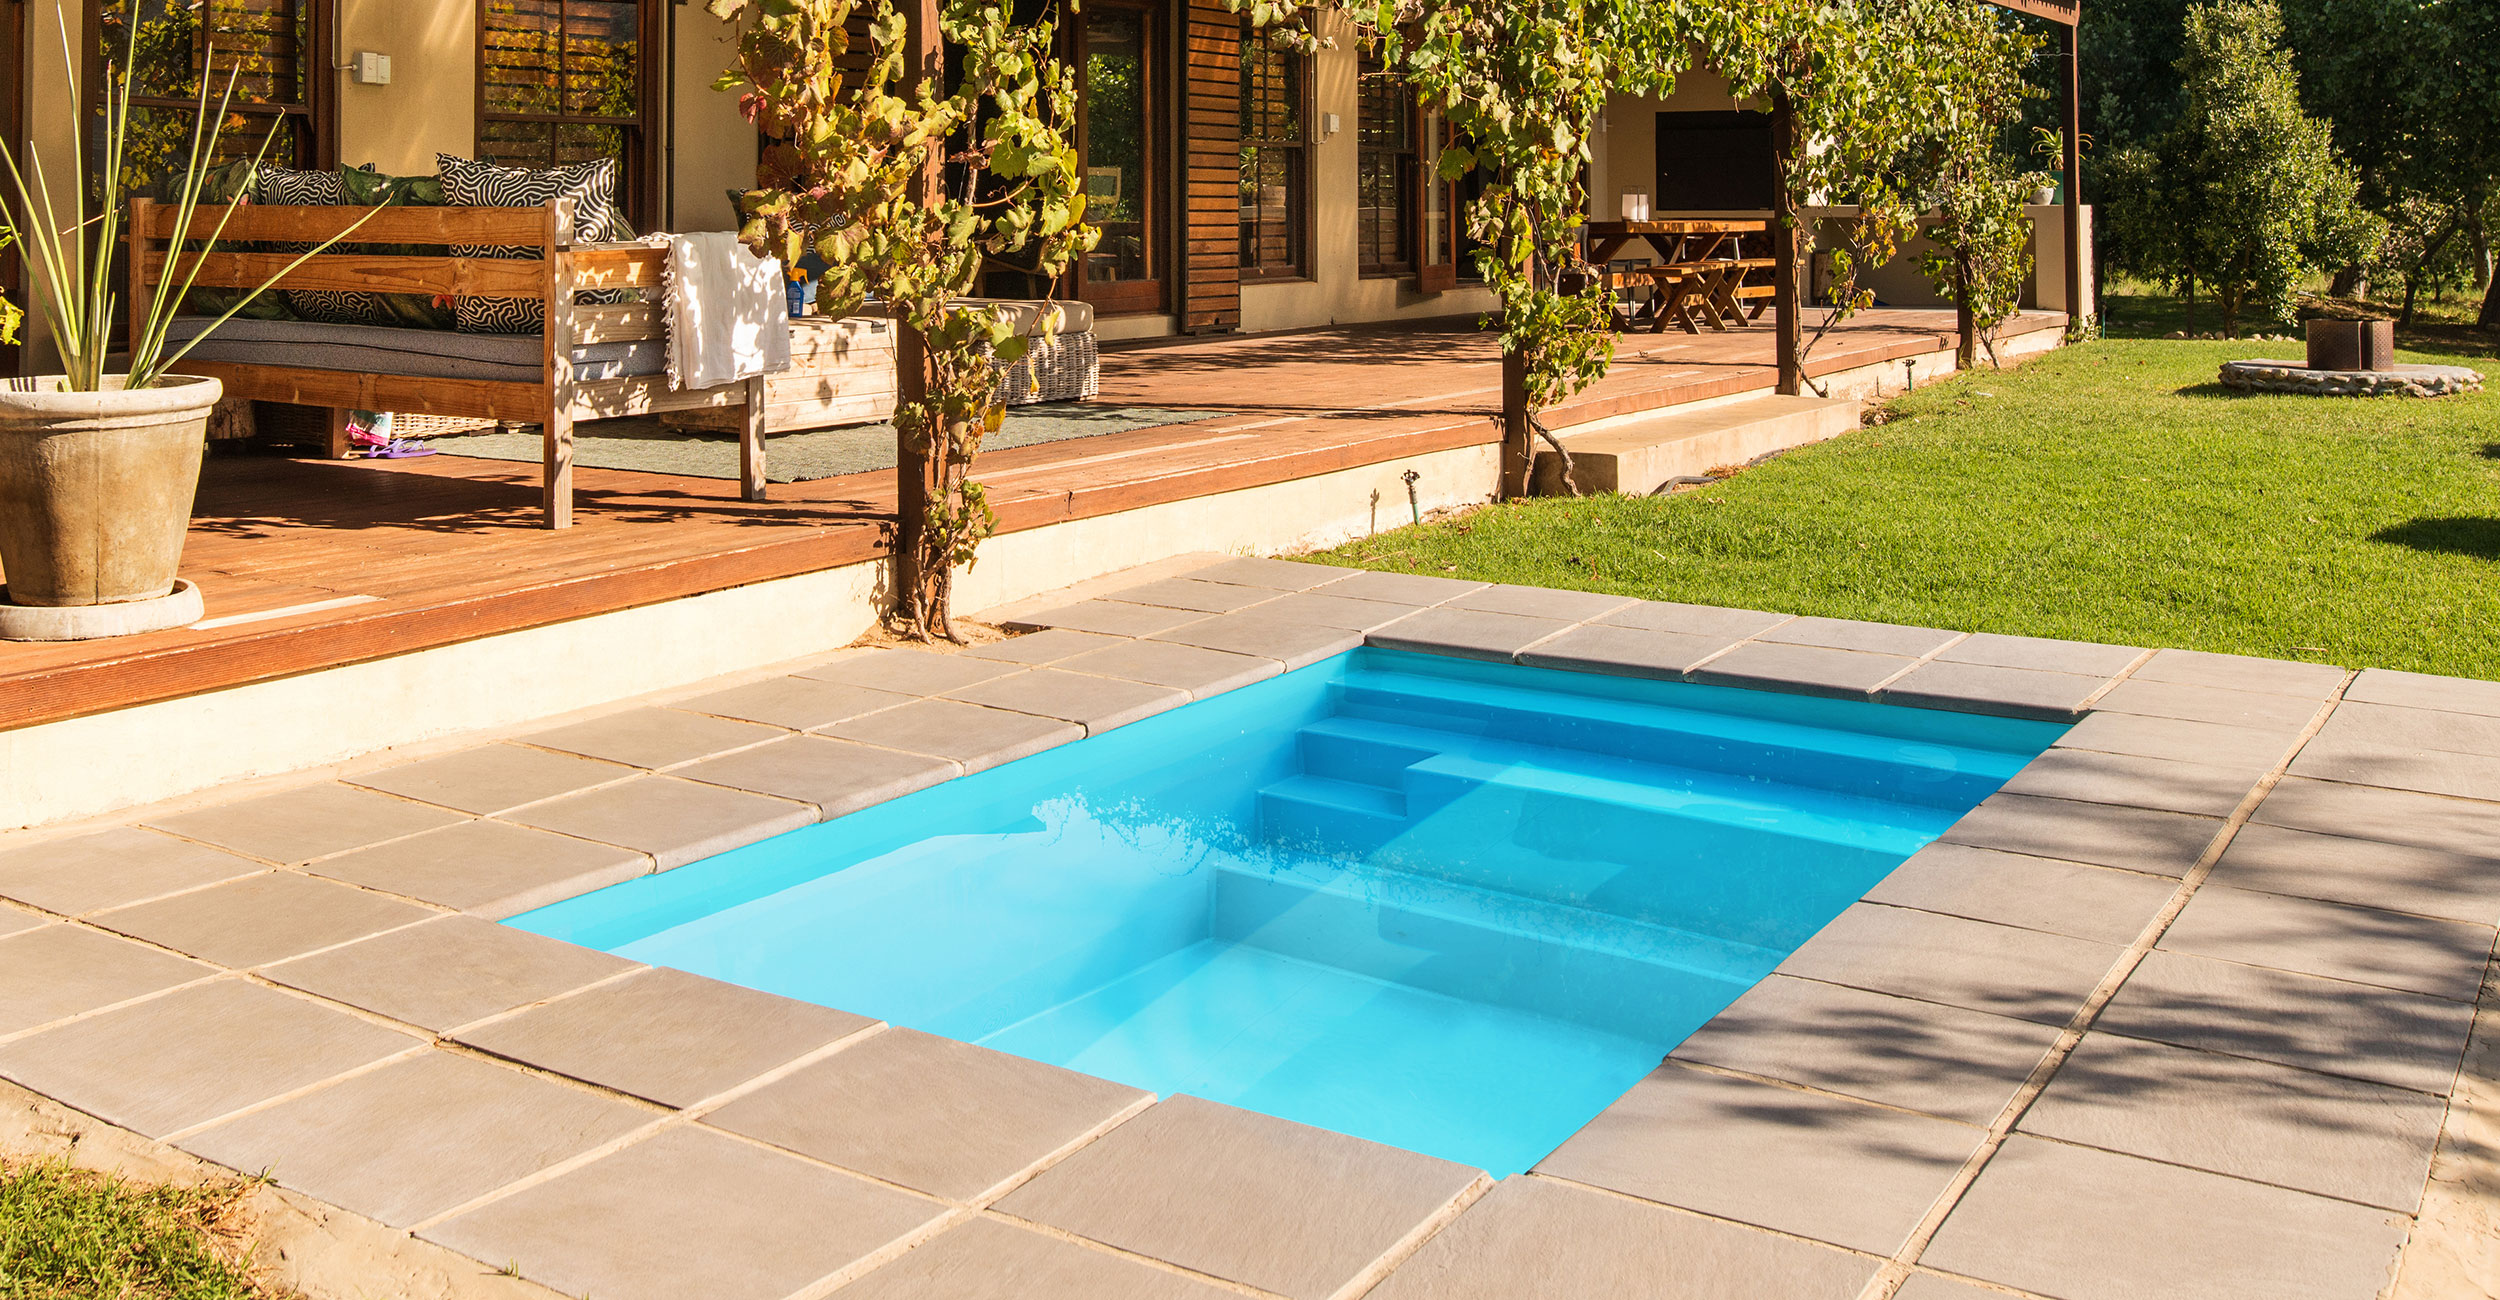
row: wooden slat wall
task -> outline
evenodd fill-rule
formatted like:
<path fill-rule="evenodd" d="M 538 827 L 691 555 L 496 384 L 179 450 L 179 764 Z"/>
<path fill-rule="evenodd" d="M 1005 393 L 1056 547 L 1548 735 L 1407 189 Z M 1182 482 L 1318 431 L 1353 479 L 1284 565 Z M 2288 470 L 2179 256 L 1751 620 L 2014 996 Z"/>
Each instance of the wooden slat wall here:
<path fill-rule="evenodd" d="M 1185 272 L 1181 288 L 1180 327 L 1187 334 L 1227 332 L 1240 327 L 1239 277 L 1240 15 L 1226 8 L 1222 0 L 1181 0 L 1185 30 L 1185 77 L 1182 234 Z"/>

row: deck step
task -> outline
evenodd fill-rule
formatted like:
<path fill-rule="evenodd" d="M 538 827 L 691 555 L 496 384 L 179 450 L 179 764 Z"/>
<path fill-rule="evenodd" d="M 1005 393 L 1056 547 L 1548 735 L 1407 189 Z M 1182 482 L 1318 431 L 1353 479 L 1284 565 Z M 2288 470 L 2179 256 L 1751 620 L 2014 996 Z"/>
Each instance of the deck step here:
<path fill-rule="evenodd" d="M 1557 435 L 1572 456 L 1575 481 L 1583 493 L 1611 492 L 1647 496 L 1678 476 L 1704 474 L 1715 467 L 1740 464 L 1767 453 L 1824 440 L 1859 427 L 1860 402 L 1847 399 L 1827 399 L 1773 394 L 1685 412 L 1670 409 L 1576 433 L 1567 427 Z M 1531 490 L 1539 495 L 1569 495 L 1562 481 L 1562 458 L 1549 447 L 1540 445 L 1534 464 Z"/>

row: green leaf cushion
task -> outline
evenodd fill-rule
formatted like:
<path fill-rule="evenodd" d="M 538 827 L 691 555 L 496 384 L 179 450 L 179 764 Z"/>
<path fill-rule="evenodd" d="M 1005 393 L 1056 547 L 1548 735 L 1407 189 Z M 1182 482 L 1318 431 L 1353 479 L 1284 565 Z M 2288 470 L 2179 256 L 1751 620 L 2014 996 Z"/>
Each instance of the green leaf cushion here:
<path fill-rule="evenodd" d="M 251 202 L 257 183 L 251 159 L 238 159 L 211 170 L 203 178 L 198 201 L 204 205 L 222 205 Z M 184 298 L 178 314 L 220 316 L 243 300 L 249 289 L 237 288 L 194 288 Z M 297 319 L 279 292 L 265 292 L 245 303 L 236 314 L 239 318 L 269 320 Z M 261 246 L 247 242 L 224 241 L 218 246 L 224 251 L 259 251 Z M 198 248 L 196 241 L 188 247 Z"/>
<path fill-rule="evenodd" d="M 370 207 L 389 205 L 395 207 L 444 206 L 446 202 L 440 177 L 429 175 L 396 176 L 369 170 L 342 170 L 343 200 L 351 206 Z M 448 295 L 439 298 L 417 294 L 375 294 L 389 318 L 371 323 L 413 328 L 450 329 L 455 327 L 455 315 Z M 444 256 L 448 250 L 443 246 L 399 244 L 345 245 L 334 251 L 384 255 Z"/>

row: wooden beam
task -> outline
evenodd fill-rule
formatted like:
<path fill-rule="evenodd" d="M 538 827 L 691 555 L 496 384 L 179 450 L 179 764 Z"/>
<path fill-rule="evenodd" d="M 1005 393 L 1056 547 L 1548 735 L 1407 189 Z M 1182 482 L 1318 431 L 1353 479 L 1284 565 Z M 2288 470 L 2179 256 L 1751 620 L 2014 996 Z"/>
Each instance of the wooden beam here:
<path fill-rule="evenodd" d="M 2066 304 L 2069 332 L 2080 326 L 2085 318 L 2083 261 L 2086 247 L 2082 227 L 2080 192 L 2080 119 L 2079 26 L 2069 25 L 2064 29 L 2062 62 L 2064 111 L 2063 152 L 2064 183 L 2063 192 Z"/>
<path fill-rule="evenodd" d="M 2080 0 L 1986 0 L 1986 2 L 2014 11 L 2037 17 L 2072 28 L 2079 24 Z"/>

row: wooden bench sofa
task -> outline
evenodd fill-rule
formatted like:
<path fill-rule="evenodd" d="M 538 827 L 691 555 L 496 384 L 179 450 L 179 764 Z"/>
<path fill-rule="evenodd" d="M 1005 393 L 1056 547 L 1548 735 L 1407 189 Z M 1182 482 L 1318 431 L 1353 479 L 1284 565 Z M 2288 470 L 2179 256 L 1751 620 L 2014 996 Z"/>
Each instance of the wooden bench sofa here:
<path fill-rule="evenodd" d="M 335 431 L 351 410 L 395 411 L 538 424 L 544 439 L 542 497 L 546 527 L 563 529 L 572 523 L 573 428 L 580 421 L 704 408 L 740 408 L 740 485 L 745 500 L 765 499 L 765 379 L 760 377 L 703 390 L 671 391 L 664 369 L 589 377 L 576 371 L 601 345 L 665 339 L 665 317 L 656 301 L 579 305 L 576 293 L 605 289 L 660 290 L 666 249 L 656 244 L 575 244 L 571 198 L 560 198 L 542 208 L 418 207 L 380 209 L 262 205 L 196 208 L 188 231 L 177 230 L 178 210 L 143 200 L 132 202 L 129 289 L 132 320 L 144 320 L 155 296 L 198 264 L 197 287 L 253 287 L 283 270 L 297 254 L 260 251 L 175 251 L 215 233 L 222 248 L 316 243 L 346 235 L 350 243 L 440 247 L 435 255 L 319 254 L 283 276 L 277 288 L 534 299 L 547 305 L 533 365 L 476 363 L 468 354 L 489 346 L 510 354 L 518 337 L 341 325 L 319 327 L 321 346 L 212 337 L 175 368 L 221 380 L 229 397 L 328 408 Z M 452 256 L 451 246 L 528 246 L 538 256 L 502 258 Z M 401 347 L 433 345 L 423 366 L 393 366 L 382 336 Z"/>

